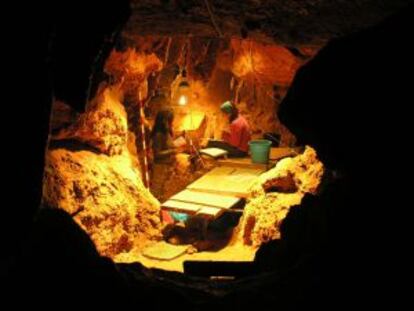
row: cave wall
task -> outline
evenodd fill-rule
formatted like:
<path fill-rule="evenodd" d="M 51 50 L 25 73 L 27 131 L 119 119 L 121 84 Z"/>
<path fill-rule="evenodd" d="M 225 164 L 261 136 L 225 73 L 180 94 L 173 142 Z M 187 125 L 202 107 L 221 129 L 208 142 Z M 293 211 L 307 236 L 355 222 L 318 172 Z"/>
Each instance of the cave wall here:
<path fill-rule="evenodd" d="M 275 45 L 234 38 L 230 39 L 178 36 L 130 36 L 124 32 L 120 45 L 111 52 L 105 64 L 108 83 L 117 84 L 124 94 L 123 105 L 127 114 L 128 128 L 135 138 L 135 147 L 141 167 L 149 167 L 151 192 L 161 201 L 181 190 L 214 166 L 210 163 L 204 166 L 191 164 L 188 156 L 181 155 L 174 163 L 173 167 L 155 167 L 152 158 L 150 133 L 157 111 L 167 107 L 173 110 L 175 115 L 174 130 L 179 135 L 184 129 L 196 147 L 202 147 L 209 138 L 220 139 L 222 131 L 228 124 L 228 120 L 218 107 L 225 101 L 231 99 L 251 124 L 253 138 L 261 138 L 265 132 L 275 132 L 281 134 L 281 145 L 293 145 L 296 139 L 280 122 L 277 117 L 278 106 L 286 92 L 299 66 L 312 57 L 312 52 L 306 57 L 299 57 L 284 47 Z M 178 105 L 179 95 L 177 89 L 183 69 L 186 73 L 190 85 L 189 102 L 185 107 Z M 142 132 L 142 124 L 145 129 L 145 138 Z M 168 177 L 159 179 L 160 174 Z M 144 140 L 147 149 L 144 153 Z"/>
<path fill-rule="evenodd" d="M 279 65 L 272 68 L 271 75 L 276 76 L 281 73 L 288 77 L 287 71 L 293 72 L 311 58 L 331 40 L 366 28 L 379 22 L 408 4 L 406 0 L 390 1 L 357 0 L 343 1 L 304 1 L 258 0 L 250 1 L 220 0 L 198 1 L 154 0 L 132 0 L 131 5 L 132 14 L 123 31 L 122 36 L 129 46 L 154 52 L 154 47 L 160 51 L 159 55 L 165 64 L 160 81 L 166 81 L 162 85 L 161 93 L 166 95 L 177 70 L 172 67 L 167 71 L 167 64 L 177 63 L 178 55 L 185 38 L 190 38 L 193 53 L 204 57 L 192 57 L 191 62 L 198 60 L 194 70 L 190 70 L 193 78 L 206 84 L 206 77 L 210 78 L 207 87 L 209 98 L 201 101 L 211 118 L 220 119 L 216 104 L 234 94 L 234 87 L 241 83 L 232 84 L 232 79 L 223 73 L 228 73 L 228 68 L 221 72 L 213 64 L 218 64 L 219 52 L 224 51 L 239 38 L 244 40 L 239 46 L 247 45 L 251 42 L 255 42 L 259 45 L 271 45 L 274 50 L 279 48 L 280 54 L 273 60 L 280 60 Z M 262 135 L 259 126 L 266 131 L 280 132 L 282 139 L 282 145 L 290 145 L 294 143 L 294 138 L 280 122 L 275 115 L 268 116 L 269 111 L 276 111 L 290 84 L 290 80 L 283 83 L 270 83 L 258 87 L 257 83 L 246 83 L 239 91 L 247 95 L 241 98 L 240 111 L 252 116 L 253 130 L 256 136 Z M 220 135 L 221 125 L 207 131 L 207 137 Z M 166 53 L 162 40 L 171 40 L 170 53 Z M 288 71 L 286 65 L 294 58 L 299 63 Z M 149 37 L 164 38 L 151 47 Z M 262 111 L 251 104 L 256 101 L 266 108 Z M 241 78 L 235 71 L 231 75 Z M 217 123 L 224 124 L 223 119 Z"/>
<path fill-rule="evenodd" d="M 171 91 L 180 68 L 186 66 L 193 91 L 192 107 L 193 113 L 204 112 L 208 116 L 204 131 L 197 136 L 218 138 L 225 121 L 219 110 L 220 103 L 230 98 L 235 99 L 239 109 L 248 119 L 252 125 L 254 137 L 259 137 L 266 131 L 275 131 L 282 134 L 282 145 L 293 145 L 295 138 L 277 119 L 277 110 L 298 68 L 310 59 L 332 37 L 358 27 L 346 27 L 347 23 L 341 22 L 338 33 L 323 26 L 315 30 L 315 9 L 318 1 L 306 8 L 290 3 L 275 11 L 276 0 L 265 6 L 261 1 L 250 1 L 241 5 L 230 1 L 220 3 L 213 1 L 214 15 L 220 16 L 219 27 L 223 32 L 222 36 L 212 25 L 212 16 L 193 1 L 183 7 L 175 1 L 143 1 L 133 3 L 133 13 L 123 34 L 121 47 L 113 50 L 105 65 L 105 81 L 107 85 L 102 88 L 97 99 L 88 103 L 84 114 L 59 121 L 65 128 L 53 137 L 47 155 L 43 200 L 46 204 L 63 208 L 72 214 L 82 227 L 92 236 L 100 251 L 111 256 L 120 252 L 128 251 L 140 244 L 136 237 L 142 235 L 144 241 L 160 238 L 159 203 L 142 184 L 141 176 L 142 166 L 136 159 L 142 159 L 142 137 L 139 129 L 142 121 L 149 130 L 152 118 L 161 107 L 171 105 L 174 97 Z M 252 223 L 246 215 L 243 223 L 244 229 L 243 238 L 246 243 L 255 245 L 260 241 L 278 237 L 277 230 L 270 233 L 263 233 L 260 225 L 248 233 Z M 286 30 L 280 21 L 287 20 L 279 13 L 286 11 L 294 15 L 291 20 L 296 22 L 290 30 Z M 146 102 L 145 116 L 140 113 L 138 103 L 140 99 Z M 356 7 L 363 8 L 367 6 L 354 5 L 359 1 L 350 1 L 348 14 Z M 179 120 L 187 113 L 174 106 Z M 260 12 L 254 17 L 251 9 L 260 5 Z M 202 19 L 191 19 L 196 12 L 201 13 Z M 281 217 L 277 216 L 272 225 L 279 226 Z M 101 181 L 101 180 L 116 180 L 115 186 Z M 170 10 L 159 12 L 166 3 Z M 119 89 L 108 92 L 104 92 L 115 86 Z M 264 200 L 271 200 L 272 195 L 266 195 Z M 305 25 L 306 21 L 314 21 L 311 25 Z M 373 14 L 378 20 L 382 14 Z M 254 217 L 259 222 L 265 218 Z M 251 208 L 252 215 L 258 208 Z M 158 14 L 154 20 L 148 17 Z M 394 9 L 398 7 L 400 2 L 396 2 Z M 261 21 L 259 15 L 267 17 Z M 247 14 L 241 13 L 247 7 Z M 76 119 L 75 124 L 67 126 Z"/>
<path fill-rule="evenodd" d="M 61 208 L 73 215 L 75 219 L 90 235 L 101 253 L 112 257 L 142 247 L 147 243 L 161 238 L 160 205 L 154 195 L 162 202 L 215 166 L 205 159 L 205 166 L 196 165 L 185 155 L 178 155 L 175 165 L 153 170 L 151 194 L 141 181 L 144 168 L 143 138 L 150 147 L 149 134 L 156 112 L 165 107 L 171 107 L 176 113 L 175 129 L 180 132 L 184 120 L 189 114 L 196 118 L 203 113 L 205 119 L 189 133 L 199 142 L 207 138 L 219 138 L 228 121 L 219 109 L 221 103 L 229 99 L 234 100 L 239 110 L 250 121 L 254 137 L 261 137 L 265 131 L 281 133 L 283 144 L 290 145 L 294 143 L 294 138 L 277 119 L 278 106 L 297 70 L 304 60 L 297 57 L 284 47 L 239 39 L 224 40 L 215 38 L 161 37 L 142 37 L 136 41 L 119 50 L 114 49 L 105 63 L 106 80 L 102 81 L 96 97 L 87 104 L 86 111 L 79 115 L 70 110 L 64 103 L 56 100 L 53 111 L 53 128 L 45 171 L 43 198 L 45 204 Z M 187 71 L 191 89 L 189 107 L 181 107 L 176 104 L 177 75 L 184 66 Z M 146 137 L 142 137 L 141 124 L 146 130 Z M 145 105 L 140 109 L 140 101 Z"/>
<path fill-rule="evenodd" d="M 219 108 L 224 101 L 231 99 L 250 123 L 254 138 L 261 138 L 265 132 L 275 132 L 281 135 L 283 145 L 293 145 L 296 139 L 279 121 L 277 115 L 278 107 L 286 92 L 298 68 L 312 57 L 318 49 L 309 50 L 307 55 L 298 55 L 283 46 L 238 38 L 226 39 L 202 37 L 170 36 L 130 36 L 124 32 L 122 48 L 112 52 L 105 66 L 107 74 L 116 81 L 122 81 L 123 88 L 128 97 L 124 104 L 130 117 L 136 116 L 129 124 L 137 137 L 137 142 L 140 140 L 140 122 L 136 117 L 140 95 L 145 104 L 145 117 L 149 131 L 157 112 L 164 107 L 170 107 L 175 112 L 176 120 L 174 127 L 177 132 L 191 129 L 194 133 L 198 128 L 185 126 L 190 115 L 195 119 L 205 116 L 205 123 L 202 131 L 194 134 L 193 139 L 203 144 L 208 138 L 220 138 L 222 130 L 227 126 L 228 121 Z M 180 81 L 180 73 L 184 68 L 191 88 L 188 106 L 184 107 L 178 105 L 177 86 Z M 153 67 L 147 66 L 149 71 L 139 77 L 134 71 L 145 63 L 152 63 Z M 138 150 L 143 144 L 137 143 Z"/>
<path fill-rule="evenodd" d="M 72 215 L 77 223 L 89 234 L 101 254 L 112 257 L 120 253 L 130 251 L 135 248 L 140 248 L 150 242 L 161 239 L 160 204 L 143 184 L 133 133 L 128 131 L 127 114 L 122 103 L 123 93 L 119 85 L 109 86 L 103 85 L 94 100 L 90 102 L 85 112 L 79 116 L 75 122 L 68 127 L 62 129 L 56 134 L 52 134 L 46 156 L 43 189 L 43 204 L 62 209 Z M 62 111 L 60 103 L 54 105 L 55 111 Z M 57 112 L 53 116 L 61 116 Z"/>

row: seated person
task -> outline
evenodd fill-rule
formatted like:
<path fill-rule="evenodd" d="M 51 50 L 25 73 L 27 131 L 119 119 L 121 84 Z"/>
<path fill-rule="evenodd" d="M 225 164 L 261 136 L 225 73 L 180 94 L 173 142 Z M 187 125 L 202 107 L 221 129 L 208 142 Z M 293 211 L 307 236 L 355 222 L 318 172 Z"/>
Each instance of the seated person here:
<path fill-rule="evenodd" d="M 249 150 L 248 142 L 250 141 L 251 137 L 250 127 L 246 119 L 240 114 L 237 109 L 230 101 L 227 101 L 221 105 L 220 109 L 229 117 L 230 127 L 229 131 L 223 131 L 222 137 L 223 141 L 209 141 L 207 148 L 208 147 L 214 147 L 226 150 L 229 157 L 246 157 L 248 154 L 248 148 Z"/>
<path fill-rule="evenodd" d="M 177 149 L 174 144 L 173 139 L 173 128 L 172 128 L 174 117 L 173 111 L 169 109 L 167 110 L 162 110 L 157 113 L 154 125 L 152 131 L 151 135 L 152 141 L 152 148 L 154 155 L 154 159 L 155 163 L 172 163 L 175 158 L 175 154 L 177 153 Z"/>

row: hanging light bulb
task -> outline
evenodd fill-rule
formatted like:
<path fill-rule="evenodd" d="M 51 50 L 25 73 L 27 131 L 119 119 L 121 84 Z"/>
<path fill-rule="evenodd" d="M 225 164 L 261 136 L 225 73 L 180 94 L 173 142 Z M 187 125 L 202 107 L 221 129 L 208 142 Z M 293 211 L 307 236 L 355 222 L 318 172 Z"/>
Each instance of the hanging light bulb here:
<path fill-rule="evenodd" d="M 186 95 L 181 95 L 179 98 L 178 104 L 181 106 L 183 106 L 187 105 L 188 101 L 188 99 Z"/>
<path fill-rule="evenodd" d="M 187 105 L 188 101 L 188 97 L 190 88 L 190 86 L 186 78 L 186 71 L 187 70 L 183 69 L 181 75 L 181 80 L 179 84 L 178 85 L 178 92 L 179 96 L 178 103 L 180 106 L 184 106 Z"/>

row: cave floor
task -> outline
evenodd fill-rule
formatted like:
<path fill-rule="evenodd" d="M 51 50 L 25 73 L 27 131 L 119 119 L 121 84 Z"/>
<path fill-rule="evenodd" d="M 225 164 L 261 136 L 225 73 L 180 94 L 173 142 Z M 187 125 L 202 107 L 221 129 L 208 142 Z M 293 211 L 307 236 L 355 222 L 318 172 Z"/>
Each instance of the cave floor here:
<path fill-rule="evenodd" d="M 229 245 L 217 251 L 203 251 L 191 254 L 187 253 L 182 254 L 182 255 L 170 260 L 160 260 L 149 258 L 143 254 L 142 250 L 133 250 L 128 253 L 120 253 L 115 259 L 116 262 L 121 263 L 129 263 L 138 262 L 148 268 L 155 268 L 170 271 L 184 272 L 183 269 L 183 263 L 188 260 L 195 261 L 244 261 L 249 262 L 253 261 L 257 248 L 244 245 L 241 242 L 233 245 Z M 181 248 L 184 246 L 176 246 L 177 248 Z M 172 244 L 171 247 L 175 247 Z"/>

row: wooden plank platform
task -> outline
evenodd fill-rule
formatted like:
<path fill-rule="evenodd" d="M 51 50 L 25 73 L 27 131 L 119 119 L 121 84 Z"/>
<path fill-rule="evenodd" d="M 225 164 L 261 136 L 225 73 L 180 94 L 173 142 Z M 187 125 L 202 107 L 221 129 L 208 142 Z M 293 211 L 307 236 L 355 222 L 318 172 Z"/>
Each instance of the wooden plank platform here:
<path fill-rule="evenodd" d="M 164 209 L 186 213 L 190 215 L 198 215 L 212 218 L 216 218 L 226 211 L 237 205 L 241 200 L 240 198 L 208 193 L 189 190 L 183 190 L 172 197 L 160 206 Z"/>
<path fill-rule="evenodd" d="M 274 147 L 276 148 L 271 148 L 269 157 L 270 159 L 270 161 L 277 161 L 283 158 L 287 157 L 296 156 L 298 153 L 300 148 L 296 147 L 295 148 L 287 147 Z"/>
<path fill-rule="evenodd" d="M 222 215 L 225 211 L 226 210 L 222 208 L 212 207 L 203 207 L 197 212 L 197 216 L 198 215 L 209 217 L 217 218 Z"/>
<path fill-rule="evenodd" d="M 224 166 L 242 168 L 256 169 L 260 170 L 265 171 L 273 167 L 276 163 L 276 161 L 271 161 L 267 164 L 253 163 L 250 157 L 246 157 L 244 158 L 233 158 L 221 159 L 217 160 L 220 166 Z"/>
<path fill-rule="evenodd" d="M 175 201 L 170 199 L 162 204 L 161 206 L 163 209 L 167 209 L 179 212 L 184 212 L 188 214 L 193 215 L 198 214 L 196 213 L 204 207 L 204 206 L 197 204 L 186 202 Z"/>
<path fill-rule="evenodd" d="M 232 207 L 237 204 L 241 200 L 238 198 L 229 196 L 225 196 L 216 194 L 199 192 L 186 189 L 178 193 L 170 198 L 170 200 L 194 203 L 205 206 L 209 206 L 228 209 Z"/>
<path fill-rule="evenodd" d="M 168 201 L 164 202 L 161 206 L 164 209 L 186 213 L 192 215 L 199 215 L 208 218 L 216 218 L 226 211 L 230 211 L 240 203 L 243 198 L 247 198 L 249 194 L 250 188 L 259 175 L 275 165 L 278 160 L 269 161 L 269 164 L 258 164 L 252 163 L 250 158 L 227 159 L 219 160 L 220 166 L 215 168 L 191 184 L 184 190 L 171 197 Z M 293 156 L 296 151 L 291 148 L 272 148 L 273 156 L 278 159 L 288 156 Z"/>
<path fill-rule="evenodd" d="M 227 209 L 226 208 L 222 208 L 210 206 L 200 205 L 195 203 L 185 202 L 179 201 L 169 200 L 164 203 L 161 206 L 162 209 L 189 214 L 190 215 L 198 215 L 206 217 L 215 219 L 222 215 Z"/>
<path fill-rule="evenodd" d="M 188 186 L 187 189 L 202 192 L 231 196 L 239 198 L 245 198 L 248 196 L 250 187 L 259 175 L 265 171 L 264 169 L 254 168 L 243 168 L 227 166 L 222 166 L 213 169 L 209 172 Z"/>

